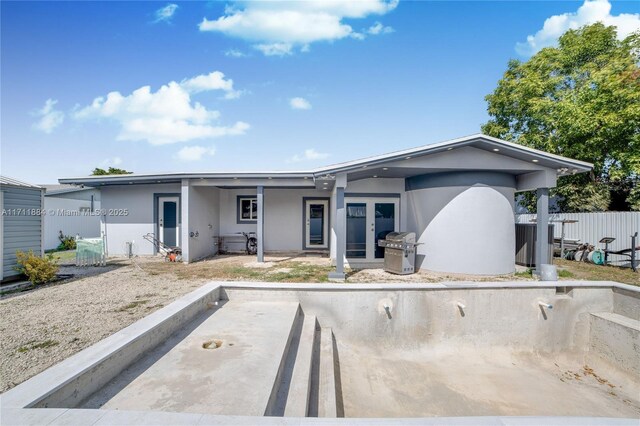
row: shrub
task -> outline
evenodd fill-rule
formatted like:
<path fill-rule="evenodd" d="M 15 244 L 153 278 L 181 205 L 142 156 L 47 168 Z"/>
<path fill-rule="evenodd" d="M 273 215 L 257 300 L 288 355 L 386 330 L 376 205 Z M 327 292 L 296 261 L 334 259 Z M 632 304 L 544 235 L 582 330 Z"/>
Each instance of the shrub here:
<path fill-rule="evenodd" d="M 15 269 L 25 275 L 34 284 L 40 284 L 48 282 L 54 279 L 59 268 L 59 267 L 55 262 L 52 255 L 50 254 L 45 257 L 41 257 L 34 254 L 32 250 L 27 253 L 20 251 L 16 252 L 17 261 L 18 265 Z"/>
<path fill-rule="evenodd" d="M 59 231 L 59 235 L 58 238 L 61 242 L 57 249 L 58 250 L 62 251 L 63 250 L 75 250 L 76 248 L 76 242 L 75 237 L 71 236 L 65 236 L 62 231 Z"/>

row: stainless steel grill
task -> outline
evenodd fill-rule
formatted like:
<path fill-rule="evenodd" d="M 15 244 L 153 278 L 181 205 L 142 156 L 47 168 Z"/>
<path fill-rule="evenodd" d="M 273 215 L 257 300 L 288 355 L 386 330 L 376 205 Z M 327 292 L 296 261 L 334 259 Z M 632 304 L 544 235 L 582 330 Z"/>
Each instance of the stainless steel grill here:
<path fill-rule="evenodd" d="M 415 272 L 415 264 L 416 250 L 415 233 L 411 232 L 392 232 L 387 235 L 385 240 L 378 240 L 378 245 L 385 248 L 384 265 L 385 271 L 396 274 L 411 274 Z"/>

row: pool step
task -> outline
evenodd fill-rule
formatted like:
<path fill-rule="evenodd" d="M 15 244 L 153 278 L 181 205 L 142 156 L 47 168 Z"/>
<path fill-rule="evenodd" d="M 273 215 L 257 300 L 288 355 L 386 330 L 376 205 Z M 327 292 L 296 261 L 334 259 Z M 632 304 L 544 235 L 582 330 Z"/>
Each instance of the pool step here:
<path fill-rule="evenodd" d="M 600 312 L 598 313 L 592 313 L 591 315 L 598 318 L 617 324 L 619 326 L 640 332 L 640 320 L 634 319 L 620 314 L 608 312 Z"/>
<path fill-rule="evenodd" d="M 333 418 L 337 417 L 336 379 L 335 372 L 333 336 L 332 328 L 323 327 L 320 331 L 320 351 L 318 383 L 318 417 L 326 417 Z"/>
<path fill-rule="evenodd" d="M 96 396 L 101 401 L 107 401 L 100 408 L 117 410 L 170 411 L 228 415 L 263 416 L 272 399 L 274 386 L 279 380 L 283 364 L 301 315 L 299 303 L 282 301 L 231 301 L 227 302 L 213 314 L 205 312 L 202 316 L 184 326 L 183 332 L 177 334 L 122 373 L 118 381 L 114 381 Z"/>
<path fill-rule="evenodd" d="M 591 313 L 591 321 L 589 345 L 589 351 L 620 367 L 636 377 L 636 379 L 640 379 L 640 364 L 638 361 L 640 358 L 640 321 L 636 319 L 630 318 L 616 313 L 606 312 Z"/>
<path fill-rule="evenodd" d="M 284 416 L 291 417 L 305 417 L 308 415 L 311 386 L 311 375 L 314 351 L 314 347 L 317 339 L 316 334 L 317 320 L 315 316 L 305 314 L 304 318 L 298 346 L 294 364 L 284 412 Z"/>

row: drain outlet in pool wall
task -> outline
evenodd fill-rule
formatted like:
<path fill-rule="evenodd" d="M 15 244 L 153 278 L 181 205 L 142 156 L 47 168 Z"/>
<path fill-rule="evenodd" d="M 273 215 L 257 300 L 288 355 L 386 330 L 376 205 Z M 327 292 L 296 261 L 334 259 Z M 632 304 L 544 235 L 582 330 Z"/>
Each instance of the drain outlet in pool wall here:
<path fill-rule="evenodd" d="M 222 340 L 214 339 L 215 340 L 210 340 L 203 343 L 202 346 L 203 349 L 207 349 L 211 350 L 216 349 L 222 346 Z"/>

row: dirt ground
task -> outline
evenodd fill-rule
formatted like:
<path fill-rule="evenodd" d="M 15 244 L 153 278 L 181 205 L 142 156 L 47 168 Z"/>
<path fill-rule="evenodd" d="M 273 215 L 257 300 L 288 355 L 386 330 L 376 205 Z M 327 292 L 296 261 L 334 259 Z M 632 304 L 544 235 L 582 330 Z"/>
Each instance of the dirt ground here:
<path fill-rule="evenodd" d="M 257 263 L 253 257 L 228 255 L 189 264 L 164 262 L 161 257 L 144 257 L 129 259 L 109 259 L 108 266 L 79 268 L 71 265 L 63 265 L 58 273 L 70 277 L 51 284 L 2 296 L 0 304 L 0 392 L 7 390 L 58 362 L 127 326 L 209 281 L 326 282 L 328 273 L 332 268 L 328 258 L 290 255 L 266 256 L 265 263 Z M 521 268 L 519 273 L 501 276 L 480 276 L 426 272 L 403 276 L 389 274 L 380 269 L 348 271 L 347 283 L 383 282 L 498 281 L 532 280 L 530 272 Z M 639 285 L 639 275 L 630 271 L 566 261 L 559 261 L 562 279 L 589 279 L 612 280 Z"/>
<path fill-rule="evenodd" d="M 596 265 L 584 262 L 579 262 L 555 258 L 554 263 L 558 268 L 561 279 L 588 280 L 598 281 L 607 280 L 633 285 L 640 286 L 640 272 L 634 272 L 629 268 L 625 268 L 614 266 L 606 266 Z"/>
<path fill-rule="evenodd" d="M 333 270 L 329 258 L 317 256 L 291 255 L 282 255 L 266 255 L 264 263 L 257 263 L 253 257 L 238 255 L 226 255 L 186 265 L 182 264 L 150 262 L 146 259 L 140 263 L 141 267 L 153 274 L 171 272 L 184 279 L 205 278 L 212 280 L 235 281 L 296 282 L 328 282 L 327 274 Z M 446 281 L 508 281 L 529 280 L 533 279 L 530 274 L 522 273 L 492 276 L 443 273 L 424 271 L 409 275 L 397 275 L 386 272 L 382 269 L 347 270 L 346 283 L 390 282 L 413 282 L 432 283 Z M 520 271 L 526 271 L 525 267 Z"/>

